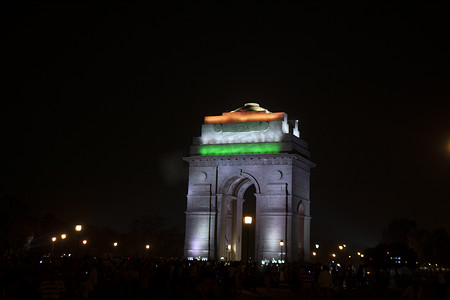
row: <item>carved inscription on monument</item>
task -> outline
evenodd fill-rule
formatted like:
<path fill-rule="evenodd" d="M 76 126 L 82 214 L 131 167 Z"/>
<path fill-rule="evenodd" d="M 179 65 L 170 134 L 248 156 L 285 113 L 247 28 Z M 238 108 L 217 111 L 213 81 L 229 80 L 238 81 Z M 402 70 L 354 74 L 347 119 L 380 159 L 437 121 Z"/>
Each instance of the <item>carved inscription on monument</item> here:
<path fill-rule="evenodd" d="M 247 122 L 245 123 L 235 123 L 215 124 L 213 128 L 215 132 L 219 133 L 224 132 L 244 132 L 263 131 L 267 131 L 269 127 L 269 126 L 268 122 Z"/>

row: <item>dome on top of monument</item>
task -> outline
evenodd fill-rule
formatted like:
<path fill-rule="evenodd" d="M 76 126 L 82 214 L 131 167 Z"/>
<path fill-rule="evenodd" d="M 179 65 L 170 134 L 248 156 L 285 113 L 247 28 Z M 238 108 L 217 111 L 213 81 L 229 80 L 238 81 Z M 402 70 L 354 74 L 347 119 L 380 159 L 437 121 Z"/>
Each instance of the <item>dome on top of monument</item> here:
<path fill-rule="evenodd" d="M 270 113 L 271 112 L 266 109 L 261 107 L 260 106 L 258 103 L 245 103 L 245 105 L 244 106 L 239 108 L 232 111 L 230 112 L 241 112 L 254 111 Z"/>

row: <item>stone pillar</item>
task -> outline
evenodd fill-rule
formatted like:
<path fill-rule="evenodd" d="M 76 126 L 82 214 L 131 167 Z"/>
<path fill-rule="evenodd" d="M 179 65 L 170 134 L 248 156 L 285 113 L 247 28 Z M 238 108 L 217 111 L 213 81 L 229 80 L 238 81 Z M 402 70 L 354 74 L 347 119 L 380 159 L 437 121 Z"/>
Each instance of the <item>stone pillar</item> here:
<path fill-rule="evenodd" d="M 304 216 L 304 229 L 303 234 L 304 232 L 303 241 L 303 245 L 304 261 L 306 262 L 310 262 L 311 258 L 310 247 L 310 223 L 311 217 L 309 216 Z"/>

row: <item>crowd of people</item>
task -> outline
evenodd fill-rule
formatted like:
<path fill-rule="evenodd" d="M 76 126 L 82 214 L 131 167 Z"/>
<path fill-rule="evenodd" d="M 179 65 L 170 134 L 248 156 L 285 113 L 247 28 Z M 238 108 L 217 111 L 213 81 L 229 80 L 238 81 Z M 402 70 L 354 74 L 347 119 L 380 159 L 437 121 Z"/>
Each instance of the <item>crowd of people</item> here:
<path fill-rule="evenodd" d="M 0 270 L 0 299 L 65 299 L 69 300 L 96 299 L 205 299 L 218 292 L 225 298 L 231 299 L 245 290 L 255 293 L 258 286 L 267 289 L 278 287 L 288 288 L 299 294 L 302 299 L 312 299 L 313 292 L 319 294 L 324 299 L 344 299 L 345 290 L 350 288 L 383 289 L 389 288 L 392 283 L 392 276 L 383 270 L 367 269 L 363 267 L 355 268 L 353 266 L 337 268 L 318 264 L 265 264 L 220 261 L 210 262 L 180 259 L 112 257 L 108 258 L 86 257 L 78 259 L 67 257 L 49 257 L 40 259 L 24 258 L 2 258 Z M 444 299 L 449 280 L 441 272 L 433 275 L 437 295 Z M 422 288 L 427 285 L 427 277 L 423 274 L 418 282 L 416 277 L 410 290 Z"/>

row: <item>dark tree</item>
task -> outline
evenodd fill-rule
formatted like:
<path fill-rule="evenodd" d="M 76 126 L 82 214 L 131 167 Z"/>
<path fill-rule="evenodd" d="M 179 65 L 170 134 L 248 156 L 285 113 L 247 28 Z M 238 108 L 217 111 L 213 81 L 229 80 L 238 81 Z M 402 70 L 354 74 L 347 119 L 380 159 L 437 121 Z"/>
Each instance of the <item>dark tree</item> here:
<path fill-rule="evenodd" d="M 27 249 L 27 247 L 34 236 L 39 230 L 39 223 L 37 218 L 28 207 L 15 197 L 9 196 L 0 197 L 0 251 L 4 254 L 18 254 Z"/>
<path fill-rule="evenodd" d="M 66 227 L 61 220 L 58 219 L 55 215 L 46 213 L 44 216 L 41 220 L 41 233 L 43 234 L 50 235 L 54 235 L 62 231 L 66 231 L 69 230 L 64 227 Z"/>
<path fill-rule="evenodd" d="M 382 243 L 388 244 L 397 243 L 408 243 L 408 236 L 410 232 L 417 229 L 417 225 L 416 221 L 409 220 L 405 219 L 398 219 L 391 221 L 388 225 L 383 231 L 382 239 Z"/>
<path fill-rule="evenodd" d="M 408 237 L 409 241 L 409 246 L 416 252 L 421 263 L 428 264 L 427 263 L 450 266 L 450 236 L 446 230 L 442 228 L 431 231 L 431 232 L 424 229 L 418 229 L 411 232 Z"/>
<path fill-rule="evenodd" d="M 137 256 L 142 255 L 146 252 L 152 256 L 174 257 L 178 257 L 182 255 L 184 239 L 184 235 L 174 228 L 164 228 L 164 218 L 156 215 L 151 215 L 149 216 L 143 216 L 133 221 L 131 225 L 131 230 L 128 238 L 131 254 Z M 149 252 L 144 248 L 146 243 L 150 244 L 150 248 Z"/>

